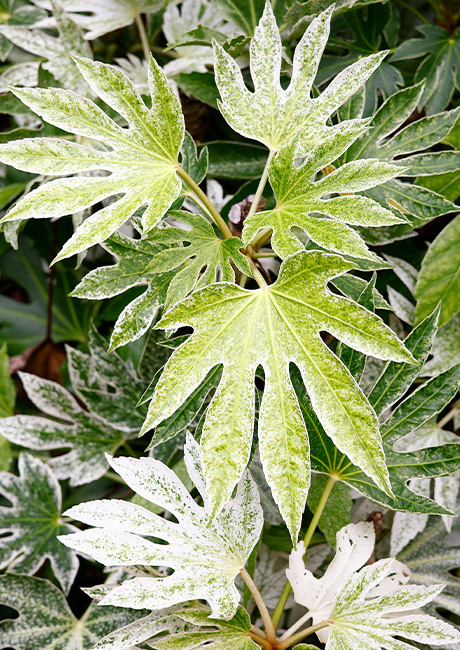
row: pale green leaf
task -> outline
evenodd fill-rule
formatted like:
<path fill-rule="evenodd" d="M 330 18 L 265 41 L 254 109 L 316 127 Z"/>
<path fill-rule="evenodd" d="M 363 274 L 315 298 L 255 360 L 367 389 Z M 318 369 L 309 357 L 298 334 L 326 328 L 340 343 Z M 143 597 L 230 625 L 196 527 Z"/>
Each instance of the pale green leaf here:
<path fill-rule="evenodd" d="M 250 69 L 255 91 L 251 92 L 246 88 L 238 63 L 219 45 L 214 43 L 216 80 L 222 100 L 219 106 L 224 117 L 233 129 L 246 137 L 262 142 L 273 151 L 277 151 L 301 129 L 309 133 L 310 138 L 304 138 L 305 147 L 310 147 L 312 137 L 317 141 L 334 128 L 326 125 L 328 118 L 352 95 L 359 89 L 378 66 L 386 53 L 375 54 L 363 58 L 340 73 L 317 99 L 311 97 L 312 86 L 322 54 L 328 38 L 332 7 L 320 14 L 310 25 L 295 50 L 291 82 L 287 89 L 282 88 L 280 82 L 281 56 L 281 41 L 276 22 L 270 3 L 266 2 L 265 9 L 250 45 Z"/>
<path fill-rule="evenodd" d="M 336 131 L 312 145 L 308 155 L 299 167 L 294 164 L 298 155 L 300 135 L 281 149 L 271 163 L 269 170 L 269 178 L 276 197 L 276 206 L 273 210 L 254 213 L 245 220 L 243 235 L 245 244 L 249 243 L 261 229 L 271 228 L 273 232 L 271 243 L 273 250 L 283 258 L 304 248 L 290 229 L 294 226 L 302 228 L 311 239 L 325 249 L 352 256 L 377 259 L 368 249 L 358 234 L 346 224 L 376 227 L 403 222 L 400 218 L 371 199 L 361 196 L 353 196 L 354 192 L 365 190 L 393 178 L 398 172 L 394 165 L 372 160 L 352 161 L 315 182 L 310 181 L 315 174 L 339 157 L 362 130 L 362 125 L 348 122 L 342 132 Z"/>
<path fill-rule="evenodd" d="M 6 344 L 4 343 L 0 348 L 0 418 L 13 415 L 16 395 L 16 389 L 10 373 L 10 367 Z"/>
<path fill-rule="evenodd" d="M 158 326 L 170 329 L 187 325 L 194 328 L 194 334 L 172 354 L 156 387 L 143 432 L 155 427 L 172 414 L 201 382 L 212 367 L 224 364 L 223 376 L 208 410 L 202 436 L 205 472 L 214 513 L 227 501 L 249 458 L 254 416 L 254 375 L 259 364 L 264 368 L 265 386 L 259 421 L 259 438 L 261 458 L 269 485 L 295 539 L 299 528 L 309 481 L 308 441 L 298 404 L 289 376 L 289 362 L 295 363 L 299 368 L 315 409 L 327 432 L 343 451 L 373 477 L 384 490 L 388 490 L 388 481 L 375 414 L 348 371 L 317 335 L 325 329 L 354 349 L 381 358 L 413 363 L 412 356 L 379 318 L 347 299 L 331 294 L 326 288 L 327 281 L 354 267 L 336 256 L 310 251 L 289 257 L 284 263 L 277 283 L 254 292 L 223 283 L 199 291 L 169 311 Z"/>
<path fill-rule="evenodd" d="M 415 295 L 417 302 L 415 313 L 416 322 L 420 321 L 440 303 L 441 309 L 439 319 L 440 326 L 450 320 L 460 309 L 460 218 L 458 215 L 442 230 L 430 245 L 424 258 L 415 289 Z"/>
<path fill-rule="evenodd" d="M 201 467 L 199 447 L 189 435 L 185 449 L 185 459 L 189 475 L 203 497 L 205 508 L 198 505 L 189 494 L 174 472 L 161 462 L 149 458 L 137 459 L 130 458 L 110 459 L 111 465 L 122 477 L 131 489 L 141 496 L 171 512 L 179 522 L 175 524 L 131 503 L 117 500 L 93 501 L 71 508 L 66 514 L 98 528 L 59 538 L 63 543 L 93 557 L 104 564 L 125 566 L 136 565 L 172 567 L 174 574 L 163 578 L 142 577 L 129 580 L 109 591 L 101 603 L 138 608 L 158 609 L 193 599 L 205 599 L 210 603 L 213 617 L 224 618 L 234 615 L 239 599 L 239 594 L 233 581 L 245 564 L 260 535 L 263 522 L 262 512 L 255 485 L 247 472 L 239 485 L 235 498 L 228 502 L 221 513 L 210 522 L 207 512 L 207 499 Z M 151 542 L 140 535 L 166 540 L 168 545 Z"/>
<path fill-rule="evenodd" d="M 16 573 L 34 574 L 48 558 L 56 577 L 67 593 L 75 578 L 78 568 L 78 559 L 73 551 L 63 548 L 56 536 L 74 531 L 74 527 L 61 521 L 61 489 L 55 474 L 43 463 L 32 455 L 24 453 L 19 456 L 19 476 L 0 471 L 0 493 L 13 505 L 0 507 L 0 566 Z"/>
<path fill-rule="evenodd" d="M 178 100 L 168 83 L 162 71 L 151 57 L 149 68 L 149 83 L 153 107 L 147 108 L 129 79 L 118 69 L 106 64 L 76 57 L 76 63 L 83 77 L 99 97 L 127 121 L 128 127 L 122 128 L 91 101 L 70 91 L 59 89 L 14 89 L 15 94 L 29 107 L 51 124 L 75 134 L 96 140 L 112 150 L 96 149 L 61 140 L 42 138 L 38 141 L 27 139 L 0 145 L 0 160 L 23 170 L 54 175 L 96 170 L 112 172 L 109 176 L 89 176 L 54 180 L 29 193 L 13 207 L 3 220 L 7 221 L 30 218 L 53 218 L 80 211 L 112 196 L 123 195 L 118 199 L 97 211 L 84 221 L 56 258 L 68 257 L 106 239 L 140 208 L 147 205 L 141 218 L 145 232 L 153 227 L 180 193 L 181 183 L 176 174 L 178 153 L 184 136 L 184 125 Z"/>
<path fill-rule="evenodd" d="M 162 228 L 152 232 L 152 242 L 164 249 L 154 255 L 147 267 L 146 273 L 159 273 L 164 276 L 171 271 L 175 271 L 175 276 L 169 283 L 166 299 L 166 308 L 183 299 L 191 292 L 218 280 L 229 282 L 235 282 L 235 273 L 231 264 L 232 260 L 242 274 L 253 276 L 246 257 L 240 251 L 244 243 L 237 237 L 222 239 L 218 237 L 208 220 L 203 216 L 182 211 L 169 211 L 172 217 L 190 228 Z"/>
<path fill-rule="evenodd" d="M 0 624 L 0 648 L 11 647 L 20 650 L 90 650 L 100 638 L 118 628 L 129 624 L 144 614 L 138 611 L 111 607 L 98 607 L 93 603 L 79 620 L 75 617 L 61 591 L 49 581 L 39 578 L 9 574 L 0 577 L 0 602 L 15 610 L 19 613 L 19 618 L 3 620 Z"/>
<path fill-rule="evenodd" d="M 460 315 L 458 312 L 439 330 L 433 344 L 432 353 L 432 358 L 424 365 L 424 371 L 429 375 L 435 375 L 443 372 L 455 365 L 458 361 L 460 357 Z"/>

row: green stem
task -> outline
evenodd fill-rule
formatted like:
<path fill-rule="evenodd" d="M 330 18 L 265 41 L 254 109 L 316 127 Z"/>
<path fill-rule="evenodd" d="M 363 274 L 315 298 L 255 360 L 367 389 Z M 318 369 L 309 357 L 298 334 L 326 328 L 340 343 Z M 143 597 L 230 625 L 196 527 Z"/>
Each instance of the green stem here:
<path fill-rule="evenodd" d="M 337 478 L 330 476 L 319 502 L 318 506 L 311 521 L 304 538 L 305 551 L 307 551 L 312 538 L 322 514 L 326 505 L 331 492 Z M 291 592 L 292 588 L 289 582 L 286 582 L 282 593 L 274 611 L 272 617 L 273 623 L 276 631 L 283 613 L 286 603 Z"/>
<path fill-rule="evenodd" d="M 246 218 L 248 218 L 257 211 L 258 206 L 266 184 L 268 177 L 268 173 L 270 164 L 275 152 L 270 150 L 263 172 L 256 191 L 255 196 L 247 216 Z"/>
<path fill-rule="evenodd" d="M 254 258 L 252 259 L 271 258 L 275 258 L 279 256 L 276 253 L 272 252 L 268 252 L 266 253 L 254 253 L 252 257 Z"/>
<path fill-rule="evenodd" d="M 263 640 L 266 644 L 264 647 L 270 648 L 270 646 L 276 643 L 276 633 L 269 612 L 257 587 L 246 569 L 242 568 L 240 573 L 251 594 L 254 601 L 260 613 L 264 625 L 266 636 L 266 640 L 260 639 L 259 643 Z"/>
<path fill-rule="evenodd" d="M 139 36 L 141 41 L 144 57 L 148 65 L 150 57 L 150 48 L 147 35 L 141 15 L 137 14 L 135 17 L 136 24 L 138 29 Z"/>
<path fill-rule="evenodd" d="M 182 167 L 178 166 L 177 171 L 178 174 L 193 191 L 198 197 L 207 209 L 226 240 L 234 236 L 222 217 L 207 196 L 199 186 Z"/>
<path fill-rule="evenodd" d="M 319 630 L 329 625 L 329 621 L 322 621 L 317 624 L 304 629 L 285 640 L 281 642 L 278 642 L 277 647 L 276 645 L 277 650 L 285 650 L 299 641 Z"/>

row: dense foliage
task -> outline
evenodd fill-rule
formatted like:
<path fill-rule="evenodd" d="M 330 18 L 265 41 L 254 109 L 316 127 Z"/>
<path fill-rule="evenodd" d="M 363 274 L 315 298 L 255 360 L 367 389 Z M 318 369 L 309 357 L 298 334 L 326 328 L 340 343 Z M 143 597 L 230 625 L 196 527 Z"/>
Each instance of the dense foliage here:
<path fill-rule="evenodd" d="M 456 0 L 272 0 L 0 0 L 0 109 L 4 127 L 0 137 L 0 502 L 0 647 L 21 650 L 193 650 L 288 650 L 399 650 L 437 646 L 460 650 L 460 439 L 460 215 L 460 3 Z"/>

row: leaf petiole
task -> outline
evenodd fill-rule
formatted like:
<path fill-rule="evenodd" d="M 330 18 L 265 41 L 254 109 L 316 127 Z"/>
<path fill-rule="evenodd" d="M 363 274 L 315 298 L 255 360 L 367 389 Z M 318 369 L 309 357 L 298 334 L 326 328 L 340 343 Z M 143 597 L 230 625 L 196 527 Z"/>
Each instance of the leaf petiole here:
<path fill-rule="evenodd" d="M 266 636 L 266 641 L 258 637 L 265 642 L 264 647 L 269 648 L 276 643 L 276 634 L 274 625 L 264 601 L 257 587 L 246 569 L 244 568 L 239 571 L 241 576 L 248 588 L 261 615 L 265 630 Z"/>
<path fill-rule="evenodd" d="M 135 19 L 138 30 L 139 36 L 141 40 L 144 57 L 146 62 L 149 63 L 150 52 L 150 48 L 147 35 L 141 14 L 136 14 Z"/>

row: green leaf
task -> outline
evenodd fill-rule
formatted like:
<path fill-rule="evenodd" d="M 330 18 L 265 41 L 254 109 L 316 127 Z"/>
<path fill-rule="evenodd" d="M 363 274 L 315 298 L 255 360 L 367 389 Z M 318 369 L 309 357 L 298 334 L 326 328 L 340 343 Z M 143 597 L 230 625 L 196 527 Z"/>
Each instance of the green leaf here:
<path fill-rule="evenodd" d="M 419 153 L 442 141 L 454 126 L 460 109 L 456 109 L 436 115 L 428 116 L 404 125 L 415 109 L 423 90 L 423 83 L 402 89 L 387 99 L 373 116 L 369 132 L 359 138 L 351 146 L 343 157 L 343 163 L 363 158 L 373 158 L 406 167 L 405 171 L 401 170 L 401 176 L 420 176 L 424 167 L 427 173 L 439 172 L 439 153 Z M 412 215 L 413 225 L 420 225 L 424 222 L 454 210 L 454 205 L 443 197 L 430 190 L 420 186 L 397 180 L 390 180 L 384 184 L 366 191 L 367 196 L 379 202 L 382 206 L 396 210 L 398 214 Z M 441 152 L 443 159 L 447 158 L 454 169 L 459 167 L 458 151 Z M 408 226 L 398 226 L 388 230 L 387 237 L 403 235 L 412 229 Z M 360 108 L 353 117 L 358 118 L 363 114 Z M 366 230 L 366 234 L 373 235 Z"/>
<path fill-rule="evenodd" d="M 460 89 L 460 38 L 457 32 L 451 33 L 439 25 L 419 25 L 415 28 L 422 34 L 422 38 L 416 38 L 407 40 L 398 47 L 391 57 L 391 61 L 398 61 L 409 60 L 424 57 L 417 69 L 415 76 L 416 82 L 426 79 L 424 91 L 419 100 L 418 104 L 420 108 L 425 107 L 426 113 L 430 115 L 443 110 L 450 102 L 455 88 Z"/>
<path fill-rule="evenodd" d="M 432 358 L 425 364 L 424 371 L 429 375 L 435 375 L 443 372 L 455 365 L 460 357 L 460 314 L 458 313 L 448 321 L 444 326 L 440 328 L 434 341 L 432 351 Z"/>
<path fill-rule="evenodd" d="M 99 639 L 113 630 L 130 623 L 145 613 L 135 610 L 107 607 L 100 608 L 94 605 L 90 606 L 80 620 L 75 617 L 61 591 L 49 581 L 39 578 L 8 574 L 0 577 L 0 602 L 14 609 L 20 614 L 16 619 L 3 620 L 0 624 L 0 646 L 14 647 L 18 650 L 74 650 L 90 650 Z"/>
<path fill-rule="evenodd" d="M 440 303 L 441 309 L 439 319 L 440 326 L 450 320 L 460 309 L 460 216 L 457 216 L 441 231 L 430 245 L 422 263 L 415 289 L 415 295 L 417 302 L 415 313 L 416 322 L 419 322 Z"/>
<path fill-rule="evenodd" d="M 437 325 L 439 310 L 435 311 L 416 327 L 412 331 L 404 341 L 405 348 L 409 350 L 420 365 L 416 366 L 410 366 L 405 363 L 388 362 L 369 393 L 368 398 L 377 415 L 381 414 L 389 407 L 393 405 L 403 396 L 420 373 L 421 368 L 428 357 L 437 331 Z"/>
<path fill-rule="evenodd" d="M 188 609 L 182 612 L 178 612 L 178 616 L 193 626 L 202 626 L 207 630 L 199 630 L 170 635 L 158 641 L 152 640 L 149 645 L 156 650 L 188 650 L 211 647 L 215 650 L 258 650 L 259 646 L 249 637 L 251 626 L 251 620 L 245 609 L 240 606 L 233 617 L 228 621 L 209 621 L 210 611 L 205 609 Z"/>
<path fill-rule="evenodd" d="M 356 302 L 358 301 L 361 295 L 368 285 L 368 283 L 362 278 L 347 273 L 345 276 L 341 276 L 332 280 L 331 284 L 337 288 L 342 294 L 350 298 Z M 392 311 L 391 307 L 375 287 L 374 286 L 373 295 L 373 299 L 376 309 L 388 310 Z"/>
<path fill-rule="evenodd" d="M 175 272 L 159 273 L 149 268 L 152 259 L 163 247 L 150 234 L 140 239 L 134 239 L 121 233 L 115 233 L 104 242 L 103 247 L 118 260 L 116 264 L 109 266 L 100 266 L 88 273 L 70 295 L 75 297 L 93 300 L 109 298 L 119 295 L 133 287 L 146 286 L 146 290 L 129 303 L 117 318 L 110 342 L 110 351 L 137 339 L 148 330 L 159 309 L 165 302 L 170 281 L 174 278 Z"/>
<path fill-rule="evenodd" d="M 195 183 L 200 184 L 207 175 L 208 163 L 208 149 L 206 146 L 201 148 L 198 155 L 196 144 L 188 132 L 185 132 L 181 150 L 181 166 L 195 182 Z"/>
<path fill-rule="evenodd" d="M 267 156 L 266 149 L 260 146 L 242 142 L 222 141 L 215 141 L 207 144 L 209 155 L 209 166 L 208 173 L 210 177 L 236 180 L 259 179 L 263 172 Z"/>
<path fill-rule="evenodd" d="M 354 196 L 353 192 L 362 191 L 393 178 L 398 172 L 395 166 L 375 160 L 354 161 L 344 165 L 315 183 L 310 180 L 318 172 L 341 155 L 363 130 L 360 124 L 345 123 L 343 132 L 335 131 L 322 138 L 321 142 L 312 144 L 308 155 L 300 167 L 295 164 L 300 149 L 299 142 L 302 138 L 302 132 L 290 143 L 284 146 L 270 164 L 269 177 L 276 199 L 276 206 L 273 210 L 254 213 L 245 220 L 243 235 L 245 244 L 249 243 L 261 229 L 271 228 L 273 232 L 271 243 L 273 250 L 282 258 L 304 248 L 298 239 L 290 230 L 294 226 L 301 228 L 309 235 L 311 239 L 325 249 L 354 257 L 376 259 L 375 255 L 369 251 L 360 237 L 348 224 L 374 227 L 403 222 L 400 218 L 367 197 Z M 313 216 L 311 214 L 319 213 L 329 218 Z M 339 196 L 329 198 L 331 194 Z"/>
<path fill-rule="evenodd" d="M 222 100 L 219 107 L 225 119 L 234 130 L 246 137 L 262 142 L 272 151 L 277 151 L 301 129 L 310 135 L 304 139 L 305 147 L 310 147 L 312 137 L 317 141 L 334 128 L 326 126 L 327 120 L 368 78 L 384 58 L 385 53 L 374 54 L 363 58 L 337 76 L 318 98 L 311 99 L 311 90 L 323 50 L 327 41 L 332 8 L 323 12 L 312 22 L 295 50 L 291 82 L 287 89 L 283 89 L 280 83 L 281 53 L 281 40 L 271 5 L 267 0 L 264 11 L 250 46 L 251 59 L 250 68 L 255 91 L 251 93 L 246 87 L 239 66 L 221 46 L 214 43 L 216 80 Z"/>
<path fill-rule="evenodd" d="M 214 74 L 210 72 L 197 72 L 195 71 L 190 73 L 182 72 L 174 76 L 174 80 L 181 90 L 213 108 L 218 108 L 218 99 L 219 93 L 216 84 Z"/>
<path fill-rule="evenodd" d="M 212 512 L 216 513 L 228 499 L 249 458 L 254 416 L 254 374 L 259 364 L 264 368 L 265 386 L 259 421 L 259 442 L 264 470 L 276 501 L 295 539 L 299 528 L 309 481 L 308 440 L 297 401 L 289 376 L 289 363 L 293 362 L 299 367 L 318 416 L 334 441 L 385 489 L 389 488 L 375 415 L 348 371 L 320 339 L 318 331 L 328 331 L 354 349 L 382 358 L 413 362 L 412 356 L 379 318 L 349 300 L 329 293 L 326 288 L 327 281 L 354 267 L 338 257 L 311 250 L 287 258 L 275 284 L 252 292 L 224 283 L 201 290 L 174 307 L 164 316 L 157 327 L 172 329 L 186 325 L 194 327 L 194 334 L 172 354 L 158 383 L 142 433 L 154 427 L 172 414 L 201 382 L 212 367 L 224 363 L 222 379 L 208 409 L 201 442 Z"/>
<path fill-rule="evenodd" d="M 239 29 L 249 36 L 253 36 L 257 26 L 257 23 L 261 17 L 264 9 L 265 0 L 237 0 L 216 0 L 217 7 L 223 12 L 227 19 L 236 24 Z M 272 7 L 276 7 L 277 3 L 275 0 Z"/>
<path fill-rule="evenodd" d="M 152 233 L 152 240 L 163 249 L 152 258 L 145 272 L 165 274 L 175 270 L 175 277 L 170 281 L 165 302 L 168 307 L 180 301 L 190 293 L 218 280 L 229 282 L 235 282 L 235 273 L 231 264 L 231 260 L 241 272 L 252 277 L 252 272 L 247 259 L 240 251 L 244 243 L 237 237 L 222 239 L 218 237 L 208 220 L 203 216 L 182 211 L 169 211 L 169 216 L 191 228 L 174 227 L 158 229 Z"/>
<path fill-rule="evenodd" d="M 151 57 L 149 68 L 152 108 L 148 109 L 126 75 L 113 66 L 76 57 L 75 61 L 82 75 L 101 99 L 127 121 L 128 128 L 121 127 L 88 99 L 61 89 L 15 89 L 14 93 L 27 105 L 48 122 L 72 133 L 98 141 L 112 150 L 94 149 L 64 140 L 43 138 L 25 139 L 0 146 L 0 160 L 26 171 L 51 175 L 72 174 L 85 171 L 104 170 L 111 172 L 109 176 L 92 176 L 58 179 L 44 184 L 19 201 L 4 219 L 8 221 L 31 218 L 53 218 L 78 212 L 112 196 L 122 194 L 122 197 L 94 213 L 82 223 L 57 256 L 56 260 L 71 256 L 107 239 L 140 208 L 147 205 L 142 217 L 143 228 L 146 232 L 156 224 L 180 193 L 181 183 L 176 174 L 178 153 L 183 141 L 184 125 L 178 100 L 168 83 L 162 70 Z"/>
<path fill-rule="evenodd" d="M 90 413 L 81 408 L 77 402 L 67 390 L 54 382 L 21 372 L 19 374 L 28 397 L 37 408 L 56 419 L 51 420 L 40 416 L 18 415 L 0 420 L 0 433 L 12 443 L 35 450 L 52 450 L 70 448 L 68 452 L 56 456 L 47 462 L 60 480 L 70 478 L 70 485 L 77 486 L 96 480 L 105 474 L 108 468 L 105 452 L 114 453 L 128 439 L 136 437 L 136 431 L 126 432 L 128 422 L 123 424 L 121 429 L 117 429 L 95 413 Z"/>
<path fill-rule="evenodd" d="M 84 39 L 79 29 L 64 10 L 62 5 L 57 1 L 51 3 L 54 17 L 58 30 L 58 37 L 54 37 L 42 31 L 19 25 L 0 25 L 0 34 L 19 47 L 36 56 L 46 59 L 41 65 L 43 69 L 49 72 L 61 86 L 86 95 L 91 92 L 87 84 L 78 72 L 71 55 L 92 58 L 92 51 L 89 45 Z"/>
<path fill-rule="evenodd" d="M 247 472 L 239 485 L 235 498 L 228 502 L 221 514 L 211 522 L 207 514 L 208 499 L 201 467 L 200 449 L 190 435 L 185 446 L 185 460 L 188 472 L 204 501 L 205 507 L 198 506 L 173 471 L 161 462 L 148 458 L 137 459 L 129 458 L 110 459 L 110 463 L 132 490 L 148 500 L 170 511 L 179 523 L 174 523 L 131 503 L 119 500 L 92 501 L 73 507 L 66 514 L 97 528 L 61 537 L 63 543 L 93 557 L 104 564 L 123 566 L 139 565 L 172 567 L 174 574 L 161 578 L 144 577 L 126 581 L 120 586 L 108 591 L 100 603 L 139 608 L 158 609 L 189 600 L 204 599 L 210 603 L 214 619 L 234 616 L 240 596 L 233 581 L 244 566 L 260 535 L 263 523 L 262 511 L 255 485 Z M 167 541 L 167 545 L 152 542 L 141 535 Z"/>
<path fill-rule="evenodd" d="M 422 385 L 401 403 L 381 426 L 383 446 L 394 497 L 390 497 L 377 488 L 372 481 L 343 455 L 339 453 L 326 434 L 314 412 L 305 390 L 301 384 L 298 372 L 293 373 L 292 376 L 310 438 L 312 466 L 313 471 L 332 476 L 352 487 L 373 501 L 387 508 L 409 512 L 432 514 L 453 514 L 448 510 L 427 497 L 414 493 L 407 484 L 409 479 L 449 475 L 458 471 L 460 454 L 460 445 L 448 444 L 412 452 L 400 453 L 392 448 L 395 442 L 415 430 L 444 409 L 456 395 L 460 378 L 460 367 L 456 366 L 442 375 L 436 377 Z"/>
<path fill-rule="evenodd" d="M 318 527 L 325 536 L 327 542 L 335 549 L 336 544 L 336 536 L 338 531 L 349 523 L 351 516 L 351 512 L 353 505 L 350 488 L 342 482 L 336 482 L 333 487 L 330 493 L 325 507 L 318 523 Z M 326 476 L 316 474 L 312 478 L 312 482 L 308 496 L 308 505 L 313 514 L 317 509 L 322 495 L 325 489 L 328 480 Z"/>
<path fill-rule="evenodd" d="M 43 263 L 32 240 L 20 237 L 19 251 L 9 250 L 2 258 L 0 266 L 3 280 L 8 278 L 23 289 L 27 298 L 27 302 L 21 302 L 5 295 L 0 295 L 0 320 L 2 324 L 0 331 L 0 342 L 6 342 L 11 355 L 19 354 L 43 341 L 47 336 L 48 280 L 47 274 L 43 270 Z M 68 296 L 74 285 L 77 274 L 67 268 L 62 264 L 58 264 L 55 269 L 55 282 L 52 309 L 52 340 L 57 343 L 64 341 L 73 341 L 84 342 L 87 338 L 87 332 L 91 315 L 97 307 L 75 301 Z"/>
<path fill-rule="evenodd" d="M 10 367 L 6 344 L 3 344 L 0 348 L 0 418 L 1 418 L 13 415 L 16 395 L 16 389 L 10 373 Z"/>
<path fill-rule="evenodd" d="M 9 507 L 1 506 L 0 511 L 0 567 L 19 573 L 34 574 L 42 565 L 45 560 L 49 558 L 54 574 L 67 594 L 75 578 L 78 568 L 78 559 L 73 551 L 63 548 L 56 536 L 77 530 L 72 526 L 63 523 L 61 517 L 61 491 L 57 478 L 51 470 L 37 458 L 24 452 L 19 457 L 19 477 L 4 471 L 0 473 L 0 493 L 13 505 Z"/>
<path fill-rule="evenodd" d="M 460 172 L 456 171 L 453 172 L 429 176 L 417 179 L 417 184 L 441 195 L 449 201 L 455 202 L 460 195 Z"/>

